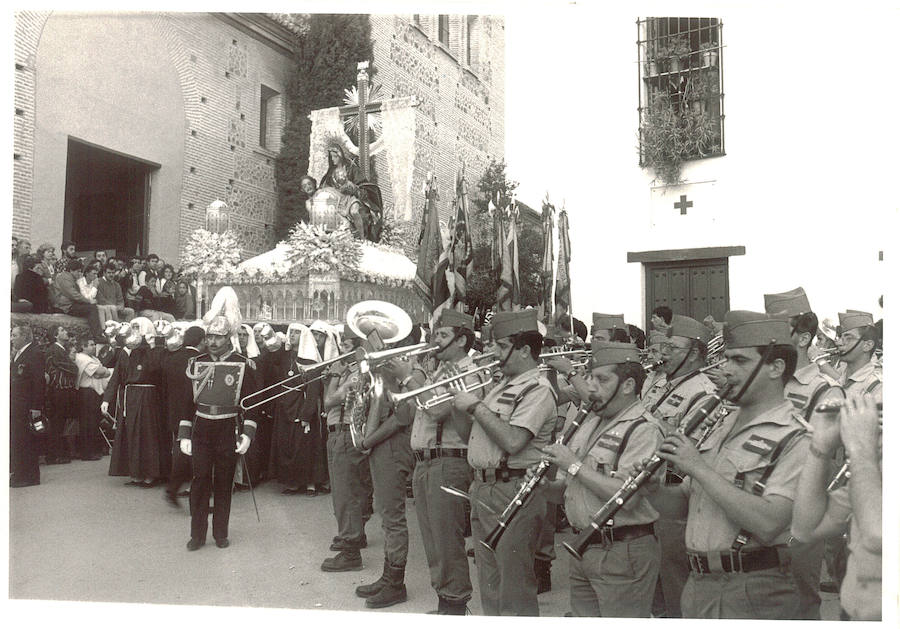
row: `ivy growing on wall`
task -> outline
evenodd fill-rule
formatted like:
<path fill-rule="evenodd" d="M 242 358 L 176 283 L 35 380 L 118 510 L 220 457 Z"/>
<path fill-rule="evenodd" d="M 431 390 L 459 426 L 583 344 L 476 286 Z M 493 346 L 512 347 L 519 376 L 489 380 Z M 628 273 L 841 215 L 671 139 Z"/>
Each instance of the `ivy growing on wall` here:
<path fill-rule="evenodd" d="M 308 218 L 305 205 L 306 197 L 300 188 L 300 180 L 308 171 L 311 125 L 308 115 L 314 110 L 342 105 L 345 90 L 356 83 L 357 63 L 368 59 L 373 76 L 376 71 L 373 65 L 373 48 L 369 15 L 333 14 L 311 14 L 308 20 L 308 29 L 299 40 L 294 57 L 294 71 L 286 91 L 286 125 L 282 140 L 281 151 L 276 161 L 275 177 L 278 195 L 276 213 L 276 240 L 283 240 L 297 222 Z"/>

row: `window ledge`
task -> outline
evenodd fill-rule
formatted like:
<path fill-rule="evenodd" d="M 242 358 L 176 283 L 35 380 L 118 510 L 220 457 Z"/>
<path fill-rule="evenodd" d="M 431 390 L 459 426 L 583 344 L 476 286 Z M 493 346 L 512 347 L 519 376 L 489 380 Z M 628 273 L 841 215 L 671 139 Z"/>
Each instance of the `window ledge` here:
<path fill-rule="evenodd" d="M 436 48 L 440 50 L 454 61 L 458 63 L 460 62 L 455 55 L 451 51 L 448 46 L 439 41 L 432 42 Z"/>
<path fill-rule="evenodd" d="M 278 153 L 267 148 L 259 146 L 252 148 L 252 150 L 254 153 L 273 159 L 277 159 Z"/>

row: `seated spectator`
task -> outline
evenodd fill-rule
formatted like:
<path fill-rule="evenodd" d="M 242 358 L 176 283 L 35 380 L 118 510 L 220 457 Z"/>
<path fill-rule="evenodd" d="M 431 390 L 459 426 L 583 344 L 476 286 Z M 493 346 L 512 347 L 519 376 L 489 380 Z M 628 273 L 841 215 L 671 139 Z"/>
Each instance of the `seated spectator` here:
<path fill-rule="evenodd" d="M 37 250 L 36 255 L 40 263 L 36 270 L 43 278 L 46 285 L 50 285 L 56 273 L 55 268 L 57 259 L 54 246 L 48 243 L 43 243 Z"/>
<path fill-rule="evenodd" d="M 132 308 L 126 307 L 121 286 L 116 279 L 118 265 L 114 260 L 110 260 L 103 269 L 103 276 L 98 279 L 97 286 L 96 302 L 101 311 L 106 310 L 106 320 L 112 319 L 119 321 L 129 321 L 136 315 Z"/>
<path fill-rule="evenodd" d="M 105 268 L 106 263 L 108 262 L 108 258 L 107 254 L 105 250 L 99 250 L 95 252 L 94 260 L 99 263 L 99 267 L 101 270 Z"/>
<path fill-rule="evenodd" d="M 129 274 L 123 280 L 123 288 L 126 305 L 137 312 L 149 307 L 149 302 L 152 298 L 152 293 L 147 285 L 147 272 L 140 257 L 131 257 L 130 268 Z"/>
<path fill-rule="evenodd" d="M 82 295 L 92 303 L 96 304 L 97 286 L 97 280 L 99 272 L 99 267 L 95 266 L 95 263 L 84 264 L 83 276 L 79 278 L 77 283 Z"/>
<path fill-rule="evenodd" d="M 39 260 L 37 256 L 26 255 L 23 262 L 23 271 L 17 276 L 13 289 L 13 312 L 31 312 L 37 314 L 50 313 L 48 290 L 43 278 L 37 271 Z"/>
<path fill-rule="evenodd" d="M 166 264 L 161 268 L 158 276 L 150 282 L 150 288 L 153 296 L 154 309 L 172 314 L 175 307 L 175 299 L 176 285 L 174 279 L 174 268 L 170 265 Z"/>
<path fill-rule="evenodd" d="M 172 313 L 177 320 L 191 320 L 195 318 L 196 314 L 196 307 L 194 297 L 189 283 L 185 278 L 178 281 L 176 286 L 175 305 Z"/>
<path fill-rule="evenodd" d="M 97 306 L 84 297 L 78 287 L 78 281 L 83 275 L 84 265 L 81 260 L 75 259 L 69 262 L 68 270 L 60 272 L 55 276 L 50 288 L 50 301 L 53 310 L 74 316 L 86 318 L 88 322 L 93 338 L 101 342 L 103 337 Z"/>
<path fill-rule="evenodd" d="M 59 273 L 66 270 L 69 262 L 75 259 L 76 247 L 75 243 L 71 241 L 64 241 L 61 246 L 61 257 L 55 264 L 55 272 Z"/>

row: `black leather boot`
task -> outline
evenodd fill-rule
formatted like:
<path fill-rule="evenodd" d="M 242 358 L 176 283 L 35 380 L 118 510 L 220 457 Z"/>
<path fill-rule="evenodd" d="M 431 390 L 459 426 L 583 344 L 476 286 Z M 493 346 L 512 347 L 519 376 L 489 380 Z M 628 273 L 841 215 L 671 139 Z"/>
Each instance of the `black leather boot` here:
<path fill-rule="evenodd" d="M 371 584 L 358 586 L 355 591 L 357 596 L 367 599 L 379 593 L 389 582 L 389 577 L 388 575 L 390 567 L 389 563 L 385 560 L 383 572 L 380 578 Z"/>
<path fill-rule="evenodd" d="M 441 615 L 466 615 L 467 601 L 451 600 L 439 597 L 439 604 L 437 613 Z"/>
<path fill-rule="evenodd" d="M 391 566 L 386 563 L 385 570 L 388 581 L 381 590 L 376 594 L 366 599 L 366 608 L 381 608 L 390 606 L 407 601 L 407 591 L 404 583 L 405 571 L 405 566 Z"/>

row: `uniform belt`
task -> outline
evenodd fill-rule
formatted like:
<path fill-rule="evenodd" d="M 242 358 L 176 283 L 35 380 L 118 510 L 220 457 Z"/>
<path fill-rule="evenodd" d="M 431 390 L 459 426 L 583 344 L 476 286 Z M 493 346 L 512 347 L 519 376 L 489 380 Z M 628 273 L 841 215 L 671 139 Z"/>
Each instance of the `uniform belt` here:
<path fill-rule="evenodd" d="M 138 383 L 128 383 L 124 385 L 127 387 L 154 387 L 156 386 L 152 384 Z"/>
<path fill-rule="evenodd" d="M 691 571 L 704 574 L 723 572 L 729 573 L 738 572 L 750 572 L 778 567 L 781 563 L 779 556 L 778 549 L 774 547 L 765 547 L 757 549 L 737 552 L 733 551 L 698 553 L 688 552 L 687 555 Z"/>
<path fill-rule="evenodd" d="M 463 448 L 432 448 L 430 449 L 424 449 L 414 450 L 415 460 L 421 462 L 439 458 L 467 458 L 467 449 Z"/>
<path fill-rule="evenodd" d="M 654 534 L 654 528 L 652 523 L 647 524 L 627 525 L 616 527 L 605 526 L 594 530 L 589 540 L 588 545 L 607 545 L 613 542 L 627 541 Z M 576 535 L 582 531 L 572 528 Z"/>
<path fill-rule="evenodd" d="M 340 432 L 345 430 L 349 430 L 349 424 L 343 423 L 339 423 L 337 424 L 332 424 L 327 426 L 328 432 L 331 433 L 336 432 Z"/>
<path fill-rule="evenodd" d="M 239 414 L 240 407 L 236 406 L 221 406 L 198 403 L 197 405 L 196 412 L 197 416 L 207 419 L 226 419 L 235 417 Z"/>
<path fill-rule="evenodd" d="M 500 468 L 502 469 L 474 469 L 474 475 L 475 479 L 485 483 L 501 482 L 505 482 L 512 478 L 516 478 L 523 477 L 526 473 L 527 469 Z"/>

